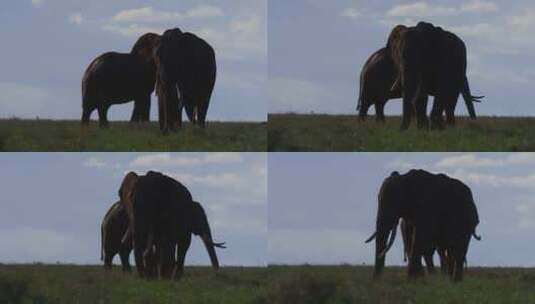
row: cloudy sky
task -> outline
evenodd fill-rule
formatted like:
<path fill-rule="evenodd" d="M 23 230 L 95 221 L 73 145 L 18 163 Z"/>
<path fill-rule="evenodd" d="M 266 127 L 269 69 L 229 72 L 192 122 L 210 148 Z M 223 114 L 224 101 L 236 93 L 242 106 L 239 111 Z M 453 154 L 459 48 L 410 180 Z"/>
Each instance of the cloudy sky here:
<path fill-rule="evenodd" d="M 107 51 L 129 52 L 137 38 L 143 33 L 150 32 L 162 33 L 167 28 L 179 27 L 183 30 L 193 32 L 208 41 L 216 51 L 218 70 L 217 80 L 208 115 L 208 120 L 266 120 L 267 99 L 266 95 L 267 67 L 266 0 L 238 0 L 226 1 L 170 0 L 159 1 L 153 0 L 96 1 L 70 0 L 3 0 L 0 4 L 0 35 L 3 39 L 0 61 L 0 118 L 16 117 L 29 118 L 79 119 L 81 115 L 81 78 L 88 64 L 97 56 Z M 134 103 L 111 106 L 109 116 L 112 121 L 129 119 Z M 153 95 L 151 120 L 157 119 L 157 102 Z"/>
<path fill-rule="evenodd" d="M 0 202 L 0 263 L 27 262 L 100 264 L 100 226 L 102 218 L 110 206 L 118 200 L 117 192 L 125 172 L 132 170 L 141 173 L 151 170 L 161 171 L 176 178 L 186 185 L 192 194 L 205 208 L 215 240 L 227 242 L 227 249 L 217 251 L 222 265 L 266 265 L 267 193 L 266 153 L 177 153 L 171 154 L 95 153 L 5 153 L 0 156 L 2 195 Z M 186 262 L 187 264 L 210 265 L 209 258 L 199 238 L 194 237 Z"/>
<path fill-rule="evenodd" d="M 386 39 L 392 27 L 397 24 L 415 25 L 420 20 L 428 21 L 454 32 L 466 42 L 468 53 L 468 76 L 473 95 L 486 95 L 483 103 L 476 106 L 477 113 L 484 115 L 535 115 L 534 95 L 531 86 L 535 81 L 535 41 L 532 36 L 535 29 L 535 2 L 528 0 L 504 0 L 392 1 L 338 0 L 334 1 L 302 0 L 296 1 L 270 0 L 268 5 L 269 23 L 269 77 L 271 101 L 269 112 L 293 112 L 355 113 L 358 91 L 358 78 L 362 67 L 369 55 L 386 45 Z M 401 114 L 401 101 L 392 101 L 385 110 L 388 114 Z M 463 103 L 459 103 L 456 112 L 465 115 L 466 111 Z"/>
<path fill-rule="evenodd" d="M 476 231 L 483 237 L 481 242 L 472 240 L 468 255 L 468 265 L 493 266 L 535 266 L 535 247 L 532 242 L 535 226 L 535 153 L 494 153 L 468 154 L 446 153 L 332 153 L 325 154 L 311 153 L 271 153 L 269 157 L 268 263 L 300 264 L 304 263 L 319 264 L 362 263 L 373 264 L 374 245 L 363 243 L 374 232 L 377 207 L 377 193 L 382 182 L 394 169 L 404 173 L 411 168 L 422 168 L 436 173 L 441 172 L 460 179 L 471 187 L 481 220 Z M 402 265 L 402 242 L 399 236 L 387 256 L 387 264 Z"/>

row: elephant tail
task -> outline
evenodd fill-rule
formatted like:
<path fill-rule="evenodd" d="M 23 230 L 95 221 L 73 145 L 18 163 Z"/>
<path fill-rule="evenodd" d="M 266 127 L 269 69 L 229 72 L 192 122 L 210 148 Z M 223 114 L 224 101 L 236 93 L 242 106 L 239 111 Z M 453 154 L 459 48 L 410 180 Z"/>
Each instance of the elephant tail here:
<path fill-rule="evenodd" d="M 473 96 L 471 93 L 468 80 L 466 76 L 464 78 L 463 86 L 461 92 L 471 119 L 476 119 L 476 115 L 475 110 L 473 103 L 476 102 L 481 102 L 481 99 L 485 97 L 486 96 Z"/>

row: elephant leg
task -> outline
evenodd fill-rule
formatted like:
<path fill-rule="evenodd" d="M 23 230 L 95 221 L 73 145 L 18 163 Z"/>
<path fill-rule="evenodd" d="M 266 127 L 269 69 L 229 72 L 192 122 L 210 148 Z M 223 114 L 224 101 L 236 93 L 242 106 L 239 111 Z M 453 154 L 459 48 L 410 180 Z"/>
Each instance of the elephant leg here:
<path fill-rule="evenodd" d="M 106 252 L 105 256 L 104 257 L 104 269 L 106 270 L 110 270 L 112 267 L 113 258 L 115 254 L 110 252 Z"/>
<path fill-rule="evenodd" d="M 131 267 L 129 261 L 130 250 L 126 250 L 124 249 L 119 253 L 120 255 L 121 263 L 123 272 L 131 272 Z"/>
<path fill-rule="evenodd" d="M 378 101 L 375 105 L 376 118 L 376 122 L 380 123 L 384 123 L 385 121 L 384 110 L 384 106 L 386 102 L 387 101 Z"/>
<path fill-rule="evenodd" d="M 139 116 L 138 120 L 141 122 L 149 122 L 150 120 L 151 97 L 151 96 L 150 92 L 149 94 L 142 98 L 139 107 Z"/>
<path fill-rule="evenodd" d="M 183 108 L 185 108 L 181 105 L 180 104 L 177 114 L 177 128 L 182 128 L 182 116 Z"/>
<path fill-rule="evenodd" d="M 443 119 L 442 114 L 444 110 L 443 104 L 444 102 L 444 98 L 439 96 L 435 96 L 433 107 L 431 113 L 431 128 L 436 129 L 442 129 L 443 127 Z"/>
<path fill-rule="evenodd" d="M 143 254 L 143 258 L 146 269 L 146 278 L 151 279 L 153 279 L 157 278 L 158 273 L 157 275 L 158 262 L 154 246 L 149 247 L 151 248 L 147 248 Z"/>
<path fill-rule="evenodd" d="M 109 105 L 100 105 L 98 106 L 99 122 L 99 126 L 102 128 L 108 128 L 109 126 L 108 120 L 107 118 L 107 114 L 109 107 Z"/>
<path fill-rule="evenodd" d="M 93 112 L 95 108 L 94 107 L 92 108 L 86 109 L 85 107 L 83 110 L 82 117 L 81 119 L 82 125 L 87 126 L 89 124 L 90 120 L 91 113 Z"/>
<path fill-rule="evenodd" d="M 435 272 L 435 268 L 433 258 L 433 254 L 431 253 L 427 253 L 424 255 L 424 259 L 427 267 L 427 270 L 429 274 L 434 274 Z"/>
<path fill-rule="evenodd" d="M 140 115 L 139 110 L 140 112 L 139 105 L 139 101 L 137 98 L 134 102 L 134 106 L 131 117 L 130 122 L 134 123 L 135 122 L 139 122 L 140 118 Z"/>
<path fill-rule="evenodd" d="M 464 268 L 464 264 L 466 259 L 466 255 L 470 241 L 472 235 L 468 235 L 458 241 L 453 252 L 453 258 L 455 265 L 454 272 L 452 278 L 454 282 L 462 281 L 463 277 Z"/>
<path fill-rule="evenodd" d="M 175 250 L 176 244 L 170 242 L 166 242 L 162 247 L 159 253 L 160 261 L 160 274 L 161 278 L 168 279 L 172 279 L 174 269 L 175 259 Z"/>
<path fill-rule="evenodd" d="M 411 120 L 411 116 L 413 112 L 414 107 L 413 104 L 408 101 L 403 100 L 403 115 L 401 127 L 402 128 L 399 129 L 404 130 L 408 129 Z"/>
<path fill-rule="evenodd" d="M 209 105 L 209 100 L 205 100 L 201 105 L 197 106 L 197 112 L 198 116 L 199 124 L 201 128 L 205 128 L 206 120 L 207 113 Z"/>
<path fill-rule="evenodd" d="M 439 255 L 441 272 L 443 274 L 447 274 L 448 272 L 448 261 L 446 253 L 444 249 L 441 248 L 437 250 L 437 251 Z"/>
<path fill-rule="evenodd" d="M 158 109 L 159 113 L 158 117 L 160 129 L 166 135 L 168 131 L 168 127 L 167 122 L 168 124 L 167 116 L 168 112 L 167 111 L 167 107 L 166 102 L 167 104 L 166 98 L 159 98 L 158 103 Z"/>
<path fill-rule="evenodd" d="M 184 271 L 184 266 L 186 254 L 190 246 L 191 242 L 191 234 L 188 234 L 188 236 L 181 238 L 178 244 L 177 253 L 177 258 L 175 268 L 173 272 L 173 277 L 175 280 L 179 280 L 182 276 Z"/>
<path fill-rule="evenodd" d="M 146 277 L 145 276 L 145 268 L 143 256 L 144 250 L 144 248 L 136 246 L 136 247 L 134 250 L 134 254 L 136 266 L 136 271 L 137 269 L 138 275 L 142 278 Z"/>
<path fill-rule="evenodd" d="M 429 121 L 427 117 L 427 109 L 428 97 L 427 95 L 423 95 L 417 100 L 417 104 L 415 106 L 416 113 L 417 119 L 417 125 L 419 129 L 423 129 L 423 128 L 427 129 L 429 126 Z"/>

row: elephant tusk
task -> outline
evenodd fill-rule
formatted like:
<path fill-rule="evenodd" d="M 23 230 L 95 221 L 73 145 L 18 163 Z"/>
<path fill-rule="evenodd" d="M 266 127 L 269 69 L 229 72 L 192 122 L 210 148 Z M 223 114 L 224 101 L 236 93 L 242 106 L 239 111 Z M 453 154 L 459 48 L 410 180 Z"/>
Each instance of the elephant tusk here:
<path fill-rule="evenodd" d="M 226 248 L 225 243 L 226 242 L 215 243 L 217 242 L 212 242 L 212 245 L 215 247 L 224 249 Z"/>
<path fill-rule="evenodd" d="M 375 239 L 377 232 L 374 232 L 365 242 L 365 243 L 369 243 L 370 242 L 374 239 Z"/>

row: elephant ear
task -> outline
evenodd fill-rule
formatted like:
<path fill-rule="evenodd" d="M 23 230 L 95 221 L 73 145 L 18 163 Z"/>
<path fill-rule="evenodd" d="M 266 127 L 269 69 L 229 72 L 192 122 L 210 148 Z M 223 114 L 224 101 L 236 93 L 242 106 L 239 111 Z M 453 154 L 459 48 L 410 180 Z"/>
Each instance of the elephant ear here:
<path fill-rule="evenodd" d="M 392 30 L 388 37 L 387 42 L 386 48 L 389 50 L 393 48 L 395 45 L 399 44 L 401 38 L 403 33 L 408 29 L 405 25 L 396 25 Z"/>

